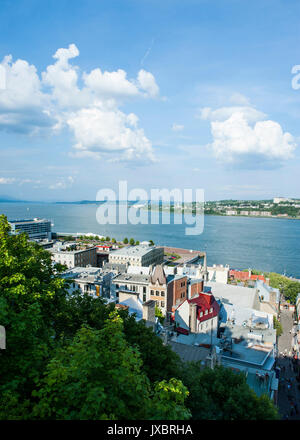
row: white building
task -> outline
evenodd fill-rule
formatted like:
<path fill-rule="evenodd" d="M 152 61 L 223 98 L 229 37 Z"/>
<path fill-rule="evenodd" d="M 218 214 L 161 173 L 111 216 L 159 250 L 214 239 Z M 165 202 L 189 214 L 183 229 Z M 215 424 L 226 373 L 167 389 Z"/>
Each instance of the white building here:
<path fill-rule="evenodd" d="M 52 259 L 54 263 L 58 263 L 64 265 L 65 265 L 69 268 L 90 266 L 95 267 L 97 266 L 97 248 L 95 247 L 85 249 L 73 250 L 69 251 L 58 248 L 49 249 L 52 255 Z"/>
<path fill-rule="evenodd" d="M 94 297 L 98 297 L 111 298 L 111 281 L 114 276 L 112 272 L 102 270 L 101 268 L 95 267 L 75 267 L 64 272 L 61 277 L 69 281 L 70 282 L 69 293 L 71 293 L 78 289 L 83 293 L 88 293 Z"/>
<path fill-rule="evenodd" d="M 9 223 L 11 227 L 11 234 L 16 234 L 24 232 L 28 234 L 29 238 L 34 239 L 51 239 L 52 236 L 51 231 L 51 223 L 48 219 L 33 218 L 35 219 L 23 220 L 10 220 Z"/>
<path fill-rule="evenodd" d="M 229 272 L 229 266 L 217 265 L 214 264 L 212 267 L 207 267 L 208 275 L 208 281 L 212 281 L 224 284 L 228 284 Z"/>
<path fill-rule="evenodd" d="M 164 252 L 163 248 L 153 246 L 143 245 L 138 245 L 136 246 L 126 246 L 122 248 L 112 251 L 109 255 L 109 263 L 115 263 L 128 264 L 136 266 L 147 266 L 159 264 L 163 263 L 164 257 Z"/>

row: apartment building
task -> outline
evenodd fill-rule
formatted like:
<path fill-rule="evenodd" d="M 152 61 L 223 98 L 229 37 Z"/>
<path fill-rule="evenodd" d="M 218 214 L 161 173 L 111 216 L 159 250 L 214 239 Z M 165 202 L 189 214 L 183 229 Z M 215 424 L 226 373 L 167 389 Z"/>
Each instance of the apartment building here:
<path fill-rule="evenodd" d="M 91 247 L 91 248 L 72 250 L 69 251 L 58 248 L 49 249 L 52 255 L 53 262 L 58 263 L 65 265 L 69 268 L 80 267 L 86 267 L 88 266 L 97 267 L 97 247 Z"/>
<path fill-rule="evenodd" d="M 35 219 L 21 220 L 10 220 L 9 223 L 11 227 L 11 234 L 15 235 L 16 234 L 24 232 L 27 233 L 30 239 L 52 239 L 51 228 L 51 221 L 46 219 L 34 218 Z"/>
<path fill-rule="evenodd" d="M 111 263 L 128 264 L 136 266 L 149 266 L 153 264 L 159 264 L 163 263 L 164 259 L 164 252 L 163 248 L 153 246 L 143 245 L 139 245 L 135 246 L 127 246 L 116 250 L 112 250 L 109 254 L 109 262 Z"/>

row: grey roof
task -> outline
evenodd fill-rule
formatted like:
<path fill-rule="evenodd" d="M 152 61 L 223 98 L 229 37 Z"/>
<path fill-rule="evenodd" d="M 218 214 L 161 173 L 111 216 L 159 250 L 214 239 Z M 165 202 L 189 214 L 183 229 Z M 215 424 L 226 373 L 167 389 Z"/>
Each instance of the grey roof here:
<path fill-rule="evenodd" d="M 156 248 L 155 246 L 141 245 L 138 245 L 134 246 L 126 246 L 122 248 L 115 250 L 111 251 L 110 254 L 111 255 L 131 256 L 139 256 L 141 257 L 145 255 Z"/>
<path fill-rule="evenodd" d="M 255 301 L 256 289 L 220 283 L 211 281 L 205 283 L 206 286 L 210 286 L 213 294 L 216 298 L 220 298 L 221 300 L 225 299 L 224 303 L 225 302 L 233 304 L 236 306 L 239 306 L 249 308 L 254 308 Z"/>
<path fill-rule="evenodd" d="M 117 275 L 113 280 L 113 282 L 123 282 L 128 283 L 132 282 L 137 283 L 149 283 L 150 276 L 149 275 L 141 274 L 137 274 L 124 273 Z"/>
<path fill-rule="evenodd" d="M 172 341 L 170 343 L 172 350 L 178 354 L 183 362 L 190 362 L 205 361 L 209 353 L 209 349 L 202 347 L 197 347 Z"/>

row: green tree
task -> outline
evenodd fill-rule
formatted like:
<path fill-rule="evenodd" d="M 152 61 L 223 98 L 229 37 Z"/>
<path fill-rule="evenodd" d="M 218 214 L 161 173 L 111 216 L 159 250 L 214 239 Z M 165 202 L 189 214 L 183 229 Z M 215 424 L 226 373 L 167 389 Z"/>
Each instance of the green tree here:
<path fill-rule="evenodd" d="M 159 322 L 163 325 L 165 317 L 164 316 L 160 308 L 156 305 L 155 306 L 155 316 L 158 317 Z"/>
<path fill-rule="evenodd" d="M 222 366 L 216 366 L 213 370 L 209 368 L 201 368 L 201 363 L 188 363 L 183 371 L 182 380 L 185 386 L 189 389 L 190 393 L 186 403 L 192 414 L 192 419 L 229 420 L 275 420 L 279 418 L 277 410 L 267 395 L 263 395 L 259 398 L 246 382 L 246 376 L 242 373 L 236 373 Z"/>
<path fill-rule="evenodd" d="M 6 350 L 1 351 L 0 374 L 0 396 L 3 392 L 10 402 L 20 399 L 24 401 L 29 397 L 35 381 L 39 376 L 50 355 L 55 335 L 55 324 L 57 312 L 66 299 L 65 283 L 59 276 L 59 271 L 62 267 L 57 264 L 55 272 L 52 266 L 50 253 L 35 243 L 29 242 L 27 234 L 9 235 L 10 227 L 5 216 L 0 215 L 0 323 L 6 328 Z"/>
<path fill-rule="evenodd" d="M 130 245 L 134 245 L 135 244 L 135 240 L 132 238 L 130 238 L 130 242 L 129 240 Z"/>
<path fill-rule="evenodd" d="M 137 245 L 141 244 L 139 243 L 141 242 L 137 240 L 135 243 Z"/>
<path fill-rule="evenodd" d="M 124 244 L 128 244 L 128 239 L 126 236 L 123 241 Z"/>
<path fill-rule="evenodd" d="M 105 240 L 109 242 L 110 241 L 110 237 L 108 235 Z"/>
<path fill-rule="evenodd" d="M 183 404 L 188 392 L 181 382 L 175 379 L 169 382 L 164 382 L 156 384 L 153 391 L 149 380 L 142 370 L 142 361 L 137 349 L 128 345 L 124 337 L 122 320 L 115 310 L 110 315 L 102 330 L 95 330 L 85 326 L 79 330 L 71 344 L 57 351 L 56 355 L 48 364 L 45 376 L 39 383 L 40 388 L 32 394 L 39 399 L 33 410 L 33 416 L 37 418 L 50 419 L 97 419 L 141 419 L 156 418 L 159 411 L 163 418 L 183 417 L 188 418 L 190 414 Z"/>
<path fill-rule="evenodd" d="M 149 240 L 150 247 L 151 246 L 155 245 L 154 244 L 153 240 Z"/>
<path fill-rule="evenodd" d="M 112 243 L 116 243 L 116 239 L 114 238 L 112 238 Z"/>
<path fill-rule="evenodd" d="M 274 329 L 276 329 L 276 333 L 278 337 L 282 335 L 283 331 L 281 323 L 277 320 L 275 316 L 273 316 L 273 321 Z"/>

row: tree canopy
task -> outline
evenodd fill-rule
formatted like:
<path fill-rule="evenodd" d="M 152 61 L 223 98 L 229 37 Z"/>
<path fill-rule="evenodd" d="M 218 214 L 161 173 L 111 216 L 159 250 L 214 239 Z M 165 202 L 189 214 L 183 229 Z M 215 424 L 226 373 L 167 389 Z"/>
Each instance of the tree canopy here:
<path fill-rule="evenodd" d="M 116 310 L 113 303 L 108 304 L 100 297 L 95 298 L 80 291 L 68 292 L 68 282 L 59 276 L 64 267 L 60 265 L 53 266 L 50 253 L 35 243 L 30 242 L 25 234 L 9 235 L 10 227 L 5 216 L 0 216 L 0 324 L 6 328 L 6 349 L 0 351 L 0 419 L 121 419 L 182 420 L 191 418 L 236 419 L 245 417 L 251 419 L 276 418 L 276 410 L 267 396 L 258 398 L 248 386 L 243 376 L 221 368 L 202 371 L 198 365 L 182 364 L 178 356 L 142 321 L 138 321 L 125 310 Z"/>

